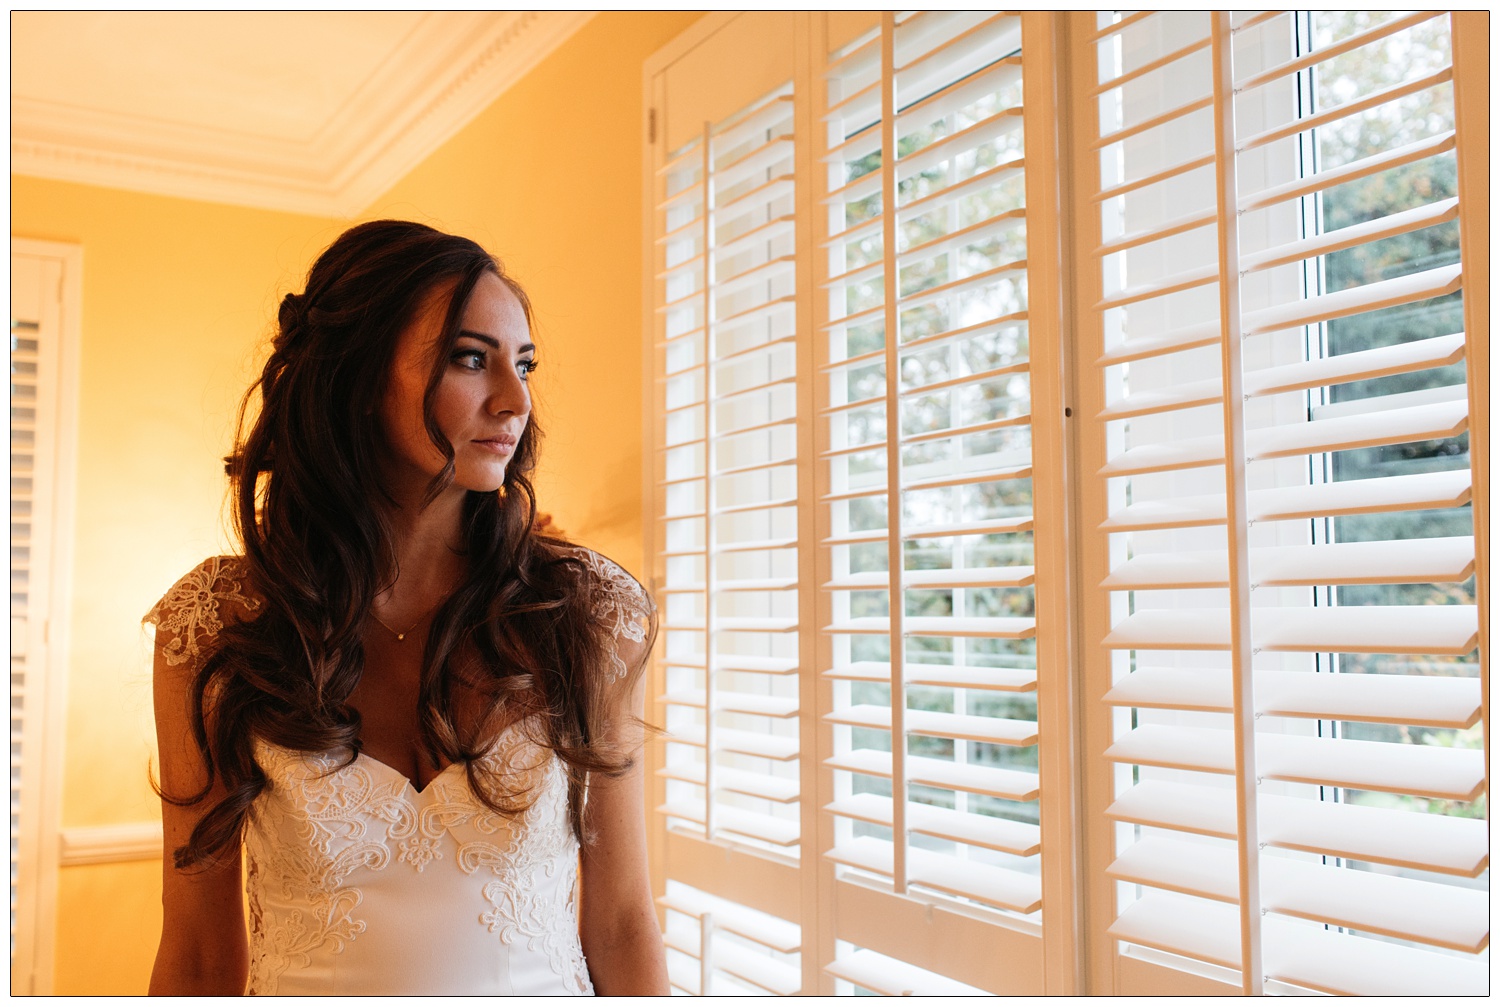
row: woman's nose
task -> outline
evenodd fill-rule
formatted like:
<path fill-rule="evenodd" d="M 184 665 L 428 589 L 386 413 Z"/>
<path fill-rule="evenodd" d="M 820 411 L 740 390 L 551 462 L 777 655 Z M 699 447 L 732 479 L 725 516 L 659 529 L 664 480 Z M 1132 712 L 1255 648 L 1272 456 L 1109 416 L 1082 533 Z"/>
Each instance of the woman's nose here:
<path fill-rule="evenodd" d="M 529 413 L 529 390 L 524 380 L 517 374 L 511 374 L 498 380 L 489 397 L 486 404 L 488 412 L 492 415 L 498 416 L 507 413 L 520 414 Z"/>

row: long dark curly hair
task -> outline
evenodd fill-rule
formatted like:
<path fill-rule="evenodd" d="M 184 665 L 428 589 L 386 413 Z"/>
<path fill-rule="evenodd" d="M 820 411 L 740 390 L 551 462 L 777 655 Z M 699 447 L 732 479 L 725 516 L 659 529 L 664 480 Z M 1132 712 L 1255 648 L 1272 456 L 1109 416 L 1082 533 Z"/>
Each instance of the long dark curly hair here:
<path fill-rule="evenodd" d="M 427 431 L 448 462 L 427 490 L 429 503 L 454 480 L 453 449 L 435 423 L 431 407 L 474 286 L 487 271 L 501 278 L 533 318 L 525 292 L 479 244 L 417 223 L 386 220 L 357 225 L 338 238 L 313 264 L 303 293 L 283 298 L 270 360 L 242 403 L 235 452 L 227 459 L 236 529 L 242 541 L 249 585 L 264 603 L 255 612 L 225 627 L 189 689 L 194 732 L 209 778 L 199 794 L 162 796 L 180 806 L 203 803 L 217 780 L 228 794 L 209 808 L 173 859 L 179 868 L 209 862 L 238 842 L 252 805 L 269 784 L 252 751 L 256 739 L 299 752 L 344 751 L 352 763 L 360 748 L 360 714 L 348 702 L 364 670 L 363 634 L 373 602 L 397 577 L 392 528 L 381 502 L 391 500 L 378 476 L 384 444 L 379 415 L 398 340 L 425 297 L 445 283 L 453 288 L 425 401 Z M 601 588 L 579 549 L 533 532 L 535 499 L 531 482 L 540 432 L 534 416 L 519 440 L 498 493 L 467 492 L 462 513 L 469 572 L 435 614 L 423 657 L 419 698 L 421 744 L 433 764 L 464 763 L 473 791 L 497 812 L 517 814 L 535 799 L 479 765 L 502 729 L 522 718 L 536 741 L 558 754 L 568 769 L 570 824 L 583 842 L 583 782 L 589 772 L 617 775 L 631 766 L 631 753 L 604 744 L 618 690 L 634 685 L 644 660 L 621 681 L 608 672 L 613 640 L 591 611 Z M 485 715 L 460 717 L 456 700 L 460 683 L 485 698 Z"/>

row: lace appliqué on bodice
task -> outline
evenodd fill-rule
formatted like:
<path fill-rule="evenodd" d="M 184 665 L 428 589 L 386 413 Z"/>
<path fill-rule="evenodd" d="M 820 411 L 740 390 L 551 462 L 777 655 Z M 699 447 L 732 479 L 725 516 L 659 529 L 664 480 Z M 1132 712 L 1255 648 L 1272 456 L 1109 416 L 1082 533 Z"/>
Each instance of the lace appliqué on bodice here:
<path fill-rule="evenodd" d="M 512 726 L 480 764 L 481 770 L 503 777 L 508 787 L 527 788 L 537 797 L 529 810 L 513 818 L 494 813 L 473 794 L 462 766 L 450 766 L 419 793 L 393 769 L 363 755 L 346 766 L 333 754 L 301 754 L 259 744 L 256 753 L 272 785 L 259 802 L 245 841 L 252 899 L 250 993 L 275 994 L 288 970 L 306 969 L 372 935 L 373 929 L 400 926 L 399 906 L 385 904 L 457 892 L 453 911 L 463 913 L 462 887 L 478 894 L 465 918 L 453 918 L 446 939 L 469 938 L 477 928 L 498 944 L 541 955 L 563 994 L 593 993 L 579 939 L 575 903 L 578 845 L 567 822 L 567 778 L 559 761 Z"/>

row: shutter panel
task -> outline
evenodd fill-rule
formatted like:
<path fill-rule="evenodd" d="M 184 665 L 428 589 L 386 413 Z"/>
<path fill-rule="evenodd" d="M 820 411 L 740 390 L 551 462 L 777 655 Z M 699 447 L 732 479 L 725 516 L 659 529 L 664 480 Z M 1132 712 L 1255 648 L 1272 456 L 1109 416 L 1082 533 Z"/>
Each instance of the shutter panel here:
<path fill-rule="evenodd" d="M 826 973 L 856 988 L 884 994 L 1024 991 L 1029 978 L 975 961 L 960 989 L 915 966 L 899 903 L 958 906 L 988 931 L 975 945 L 999 940 L 1004 915 L 1038 923 L 1042 901 L 1037 612 L 1038 550 L 1033 512 L 1032 379 L 1028 293 L 1029 194 L 1024 141 L 1031 121 L 1023 96 L 1022 18 L 1016 14 L 932 11 L 884 15 L 881 25 L 830 55 L 827 65 L 817 352 L 820 539 L 826 657 L 820 667 L 830 705 L 820 718 L 832 731 L 832 791 L 821 803 L 832 819 L 832 841 L 822 851 L 839 885 L 885 891 L 890 922 L 837 920 L 839 951 Z M 1041 943 L 1029 938 L 1019 956 L 1041 961 Z"/>
<path fill-rule="evenodd" d="M 802 987 L 797 874 L 783 869 L 770 890 L 694 887 L 721 870 L 720 851 L 777 865 L 798 863 L 801 845 L 800 645 L 796 178 L 797 154 L 789 14 L 729 16 L 694 49 L 661 72 L 664 144 L 658 144 L 654 180 L 656 396 L 655 588 L 661 613 L 662 777 L 664 798 L 656 809 L 669 849 L 663 905 L 672 984 L 682 993 L 797 993 Z M 704 87 L 703 70 L 711 65 L 724 79 Z M 752 79 L 769 84 L 768 91 L 747 91 Z M 694 78 L 690 94 L 675 82 Z M 756 62 L 740 76 L 732 66 Z"/>
<path fill-rule="evenodd" d="M 1116 883 L 1115 955 L 1137 945 L 1242 972 L 1245 993 L 1277 988 L 1343 993 L 1484 992 L 1488 924 L 1484 872 L 1483 679 L 1469 464 L 1469 399 L 1484 376 L 1464 367 L 1474 322 L 1465 320 L 1454 150 L 1486 139 L 1455 135 L 1449 16 L 1374 12 L 1241 15 L 1150 13 L 1078 17 L 1075 54 L 1096 108 L 1080 119 L 1076 142 L 1097 153 L 1084 177 L 1078 274 L 1084 354 L 1097 362 L 1085 381 L 1085 469 L 1098 474 L 1085 492 L 1086 657 L 1106 708 L 1096 751 L 1115 766 L 1110 796 L 1093 811 L 1120 825 L 1107 877 Z"/>

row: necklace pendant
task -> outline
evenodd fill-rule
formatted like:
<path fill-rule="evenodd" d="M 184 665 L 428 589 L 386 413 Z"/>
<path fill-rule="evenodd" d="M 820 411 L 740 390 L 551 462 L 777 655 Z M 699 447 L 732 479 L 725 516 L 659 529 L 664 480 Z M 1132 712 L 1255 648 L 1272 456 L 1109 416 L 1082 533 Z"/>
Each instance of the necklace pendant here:
<path fill-rule="evenodd" d="M 396 635 L 396 637 L 398 642 L 404 641 L 405 633 L 400 633 Z"/>

